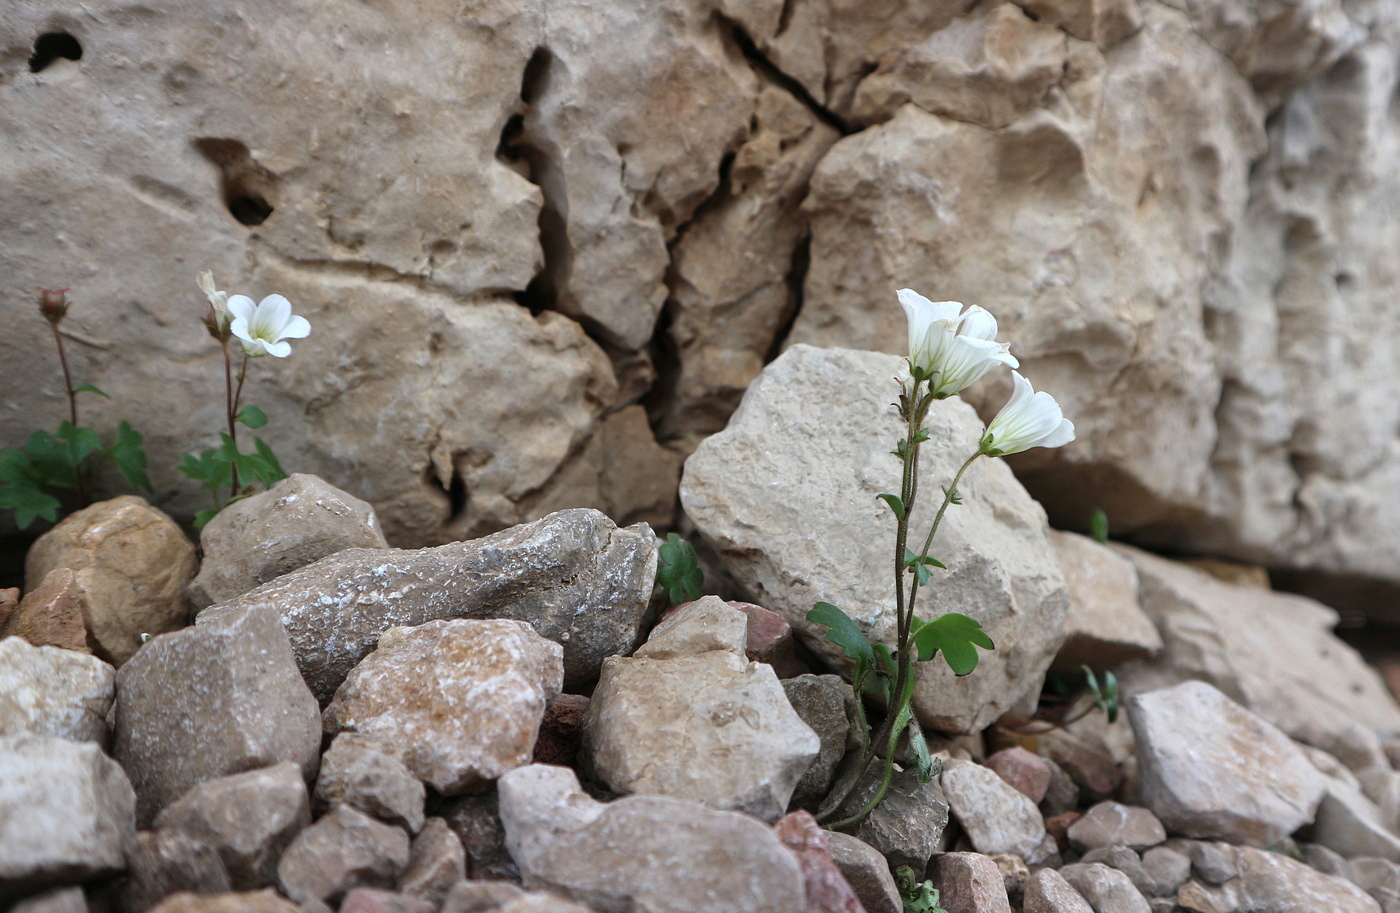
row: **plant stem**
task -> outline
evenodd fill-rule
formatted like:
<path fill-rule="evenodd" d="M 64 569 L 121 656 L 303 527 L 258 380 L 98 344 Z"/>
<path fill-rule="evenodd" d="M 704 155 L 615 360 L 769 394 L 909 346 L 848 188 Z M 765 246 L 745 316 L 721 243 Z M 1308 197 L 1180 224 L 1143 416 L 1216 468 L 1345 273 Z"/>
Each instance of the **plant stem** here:
<path fill-rule="evenodd" d="M 237 375 L 237 385 L 235 390 L 233 381 L 230 356 L 226 340 L 222 344 L 225 364 L 226 394 L 226 413 L 228 433 L 234 449 L 237 453 L 237 415 L 246 374 L 246 369 L 249 356 L 245 353 Z M 236 497 L 239 489 L 239 477 L 236 463 L 230 465 L 230 498 Z"/>
<path fill-rule="evenodd" d="M 919 557 L 927 557 L 934 538 L 948 507 L 957 496 L 957 486 L 965 473 L 982 454 L 980 448 L 962 464 L 951 483 L 946 490 L 944 499 L 927 535 Z M 919 587 L 917 575 L 915 575 L 911 588 L 909 598 L 909 612 L 912 617 L 913 610 Z"/>
<path fill-rule="evenodd" d="M 50 323 L 54 337 L 64 377 L 66 392 L 70 408 L 70 423 L 74 428 L 78 428 L 78 415 L 76 391 L 72 382 L 70 368 L 61 334 L 56 323 Z M 75 465 L 74 470 L 76 492 L 81 506 L 85 507 L 91 504 L 86 475 L 83 468 Z"/>

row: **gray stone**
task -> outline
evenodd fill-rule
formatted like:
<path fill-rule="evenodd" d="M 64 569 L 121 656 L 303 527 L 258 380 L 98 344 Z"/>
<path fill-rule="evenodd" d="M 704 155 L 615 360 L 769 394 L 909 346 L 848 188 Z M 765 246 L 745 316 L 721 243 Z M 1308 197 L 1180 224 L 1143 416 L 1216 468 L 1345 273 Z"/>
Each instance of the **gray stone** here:
<path fill-rule="evenodd" d="M 677 608 L 674 612 L 665 617 L 633 655 L 657 659 L 668 659 L 680 656 L 698 655 L 713 650 L 720 650 L 746 657 L 747 645 L 748 617 L 743 613 L 716 596 L 707 596 Z"/>
<path fill-rule="evenodd" d="M 1059 871 L 1066 881 L 1085 898 L 1096 913 L 1151 913 L 1148 902 L 1126 874 L 1114 868 L 1098 863 L 1077 863 L 1062 867 Z"/>
<path fill-rule="evenodd" d="M 1040 868 L 1032 873 L 1026 884 L 1023 907 L 1024 913 L 1096 913 L 1089 903 L 1057 870 L 1050 868 Z"/>
<path fill-rule="evenodd" d="M 1142 855 L 1142 869 L 1147 882 L 1140 887 L 1149 898 L 1174 896 L 1176 892 L 1191 876 L 1191 863 L 1189 857 L 1178 850 L 1163 846 L 1155 846 L 1144 851 Z"/>
<path fill-rule="evenodd" d="M 994 860 L 979 853 L 954 852 L 939 855 L 932 860 L 929 873 L 934 886 L 940 893 L 940 904 L 950 913 L 1012 913 L 1002 874 Z"/>
<path fill-rule="evenodd" d="M 395 754 L 381 749 L 374 739 L 352 732 L 341 732 L 335 736 L 329 748 L 322 756 L 314 796 L 322 809 L 336 802 L 344 802 L 385 821 L 402 824 L 413 834 L 423 827 L 426 791 L 422 782 L 415 777 Z"/>
<path fill-rule="evenodd" d="M 805 674 L 781 681 L 784 691 L 795 712 L 817 735 L 820 741 L 820 751 L 799 781 L 792 794 L 791 805 L 814 810 L 830 790 L 840 763 L 857 738 L 852 728 L 855 696 L 851 686 L 838 676 Z"/>
<path fill-rule="evenodd" d="M 138 799 L 137 820 L 148 825 L 158 811 L 204 780 L 289 761 L 296 763 L 307 780 L 314 776 L 319 759 L 320 723 L 317 703 L 299 674 L 282 625 L 274 611 L 264 608 L 228 613 L 219 623 L 203 625 L 155 638 L 118 672 L 114 755 L 131 774 Z"/>
<path fill-rule="evenodd" d="M 467 877 L 466 854 L 461 842 L 443 818 L 434 817 L 428 819 L 412 842 L 409 863 L 397 882 L 397 890 L 431 902 L 435 909 L 440 906 L 453 886 Z"/>
<path fill-rule="evenodd" d="M 1068 836 L 1073 844 L 1083 850 L 1116 845 L 1126 846 L 1136 850 L 1143 850 L 1166 840 L 1166 833 L 1160 821 L 1147 809 L 1134 807 L 1107 800 L 1093 806 L 1068 829 Z"/>
<path fill-rule="evenodd" d="M 564 645 L 565 687 L 570 689 L 594 681 L 606 656 L 629 653 L 637 644 L 653 586 L 657 560 L 653 533 L 643 524 L 620 529 L 599 511 L 569 509 L 480 539 L 419 550 L 346 550 L 288 574 L 230 602 L 204 610 L 197 619 L 201 626 L 245 607 L 266 605 L 276 608 L 285 624 L 302 673 L 320 701 L 327 703 L 351 669 L 373 650 L 380 636 L 392 626 L 420 626 L 430 621 L 455 618 L 501 618 L 526 622 L 544 637 Z"/>
<path fill-rule="evenodd" d="M 372 506 L 313 475 L 294 473 L 268 489 L 230 504 L 220 512 L 199 532 L 202 557 L 199 572 L 189 587 L 190 600 L 196 609 L 230 600 L 281 575 L 348 548 L 388 548 Z"/>
<path fill-rule="evenodd" d="M 1387 828 L 1394 829 L 1400 828 L 1400 772 L 1391 768 L 1387 762 L 1384 766 L 1374 766 L 1360 770 L 1357 774 L 1357 779 L 1363 792 L 1378 808 L 1381 820 Z"/>
<path fill-rule="evenodd" d="M 1067 637 L 1051 668 L 1077 671 L 1082 663 L 1099 670 L 1116 667 L 1125 662 L 1158 654 L 1163 646 L 1162 637 L 1140 604 L 1138 575 L 1133 563 L 1111 548 L 1084 536 L 1056 530 L 1050 534 L 1066 580 L 1069 608 L 1065 624 Z"/>
<path fill-rule="evenodd" d="M 1063 767 L 1052 760 L 1045 759 L 1051 774 L 1045 797 L 1038 805 L 1042 813 L 1047 818 L 1075 811 L 1079 808 L 1080 789 Z"/>
<path fill-rule="evenodd" d="M 76 887 L 53 889 L 44 893 L 26 898 L 10 907 L 8 913 L 87 913 L 89 907 L 83 889 Z"/>
<path fill-rule="evenodd" d="M 1141 857 L 1133 850 L 1124 846 L 1107 846 L 1086 851 L 1078 862 L 1086 864 L 1101 863 L 1117 870 L 1128 876 L 1140 893 L 1150 896 L 1150 886 L 1144 870 Z"/>
<path fill-rule="evenodd" d="M 299 902 L 313 898 L 334 904 L 353 888 L 361 886 L 391 888 L 410 862 L 410 840 L 401 828 L 382 823 L 349 806 L 337 804 L 328 814 L 300 833 L 286 850 L 277 865 L 278 886 L 289 897 Z"/>
<path fill-rule="evenodd" d="M 530 762 L 547 703 L 561 691 L 563 649 L 521 621 L 456 619 L 389 629 L 380 638 L 377 648 L 350 673 L 323 714 L 325 732 L 351 731 L 375 741 L 381 750 L 399 757 L 413 774 L 447 796 L 472 791 L 513 768 Z"/>
<path fill-rule="evenodd" d="M 1189 847 L 1189 855 L 1192 868 L 1196 875 L 1208 884 L 1219 885 L 1240 875 L 1237 857 L 1228 845 L 1203 841 L 1191 841 Z"/>
<path fill-rule="evenodd" d="M 886 859 L 879 851 L 866 842 L 848 834 L 833 831 L 826 834 L 828 848 L 834 861 L 869 913 L 901 913 L 903 908 L 898 889 Z"/>
<path fill-rule="evenodd" d="M 1380 810 L 1355 786 L 1334 778 L 1328 778 L 1325 792 L 1317 809 L 1312 835 L 1314 841 L 1347 857 L 1372 856 L 1400 862 L 1400 837 L 1390 829 L 1382 819 Z"/>
<path fill-rule="evenodd" d="M 526 887 L 539 887 L 599 909 L 625 909 L 641 913 L 703 909 L 730 910 L 768 910 L 774 913 L 798 913 L 804 909 L 803 876 L 797 858 L 779 841 L 772 829 L 744 814 L 713 810 L 692 802 L 657 796 L 630 796 L 604 805 L 585 796 L 571 770 L 534 765 L 512 771 L 500 780 L 501 814 L 511 852 L 524 874 Z"/>
<path fill-rule="evenodd" d="M 771 666 L 746 660 L 743 651 L 746 616 L 716 600 L 694 603 L 687 616 L 670 622 L 661 638 L 651 642 L 662 655 L 639 650 L 637 656 L 608 658 L 584 719 L 581 759 L 586 768 L 611 788 L 625 794 L 662 795 L 703 803 L 715 809 L 740 810 L 772 822 L 784 814 L 796 785 L 820 751 L 820 739 L 793 710 Z M 729 638 L 716 640 L 705 632 L 720 628 L 713 613 L 729 618 Z"/>
<path fill-rule="evenodd" d="M 942 784 L 949 806 L 976 850 L 984 854 L 1015 853 L 1030 862 L 1040 862 L 1037 850 L 1046 837 L 1044 822 L 1034 802 L 1006 782 L 994 771 L 970 762 L 950 760 L 945 765 L 942 775 Z"/>
<path fill-rule="evenodd" d="M 275 885 L 278 859 L 297 834 L 311 823 L 308 794 L 301 770 L 296 763 L 286 762 L 262 769 L 201 782 L 155 816 L 155 826 L 161 830 L 178 831 L 217 850 L 235 890 L 250 890 Z"/>
<path fill-rule="evenodd" d="M 1245 846 L 1233 847 L 1222 846 L 1221 850 L 1234 856 L 1239 875 L 1214 887 L 1190 880 L 1178 892 L 1177 903 L 1188 910 L 1209 913 L 1217 911 L 1253 910 L 1283 913 L 1313 913 L 1318 910 L 1333 913 L 1382 913 L 1379 904 L 1356 885 L 1343 878 L 1323 874 L 1285 855 Z"/>
<path fill-rule="evenodd" d="M 227 892 L 232 888 L 229 875 L 217 849 L 180 831 L 140 831 L 127 848 L 127 882 L 122 894 L 123 906 L 128 913 L 144 913 L 170 895 L 181 892 L 204 894 Z"/>
<path fill-rule="evenodd" d="M 1314 843 L 1304 843 L 1299 845 L 1303 855 L 1303 861 L 1316 870 L 1325 874 L 1349 878 L 1350 872 L 1348 860 L 1340 854 L 1324 846 Z"/>
<path fill-rule="evenodd" d="M 7 637 L 0 641 L 0 737 L 24 735 L 49 735 L 80 741 L 92 741 L 104 745 L 108 735 L 107 716 L 115 697 L 115 670 L 107 663 L 93 656 L 49 646 L 32 647 L 20 637 Z"/>
<path fill-rule="evenodd" d="M 451 889 L 439 913 L 478 913 L 478 911 L 496 911 L 503 905 L 522 896 L 526 893 L 519 885 L 509 881 L 487 880 L 472 880 L 459 883 Z"/>
<path fill-rule="evenodd" d="M 805 618 L 815 601 L 842 604 L 873 641 L 889 642 L 894 634 L 894 596 L 889 582 L 890 516 L 875 494 L 899 490 L 900 462 L 888 452 L 902 433 L 900 419 L 886 406 L 898 391 L 892 379 L 902 371 L 902 359 L 876 353 L 794 346 L 762 371 L 724 431 L 707 438 L 687 461 L 681 489 L 682 505 L 728 571 L 751 600 L 782 613 L 805 644 L 835 669 L 850 665 L 840 649 L 825 639 L 826 629 Z M 956 609 L 978 619 L 999 648 L 983 655 L 976 674 L 959 679 L 942 663 L 919 664 L 914 704 L 922 724 L 936 730 L 968 732 L 984 728 L 1036 688 L 1062 641 L 1067 597 L 1042 514 L 1000 460 L 986 460 L 972 467 L 959 488 L 966 501 L 956 512 L 957 523 L 945 525 L 932 551 L 948 566 L 918 611 L 928 619 Z M 921 454 L 925 491 L 935 491 L 975 448 L 983 427 L 968 405 L 949 399 L 935 404 L 927 420 L 931 438 Z M 804 527 L 836 532 L 818 537 L 801 535 L 791 524 L 800 515 Z"/>
<path fill-rule="evenodd" d="M 117 873 L 125 867 L 124 851 L 134 834 L 135 795 L 124 771 L 94 743 L 73 741 L 51 736 L 15 736 L 0 739 L 0 878 L 0 900 L 51 885 L 64 885 Z"/>
<path fill-rule="evenodd" d="M 1126 704 L 1139 749 L 1140 775 L 1139 798 L 1170 832 L 1196 837 L 1213 837 L 1269 846 L 1312 819 L 1326 788 L 1325 778 L 1283 733 L 1203 682 L 1189 682 L 1136 696 Z M 1260 783 L 1259 770 L 1270 770 L 1268 782 Z"/>
<path fill-rule="evenodd" d="M 1341 875 L 1348 878 L 1374 898 L 1381 906 L 1384 913 L 1389 913 L 1400 908 L 1400 866 L 1390 860 L 1374 857 L 1358 857 L 1351 860 Z"/>
<path fill-rule="evenodd" d="M 783 845 L 796 856 L 803 875 L 806 908 L 839 913 L 864 913 L 863 905 L 830 853 L 827 837 L 828 832 L 821 827 L 810 812 L 799 809 L 781 818 L 774 826 L 774 831 Z"/>
<path fill-rule="evenodd" d="M 338 913 L 438 913 L 438 905 L 414 896 L 381 889 L 360 887 L 348 891 L 339 907 Z"/>
<path fill-rule="evenodd" d="M 942 839 L 949 820 L 949 806 L 937 775 L 925 783 L 920 783 L 915 769 L 899 769 L 897 765 L 889 787 L 882 801 L 854 827 L 854 835 L 874 847 L 887 858 L 892 870 L 906 864 L 916 871 L 923 871 L 932 855 L 944 849 Z M 837 818 L 849 817 L 864 807 L 874 795 L 880 773 L 877 765 L 851 793 L 838 809 Z"/>

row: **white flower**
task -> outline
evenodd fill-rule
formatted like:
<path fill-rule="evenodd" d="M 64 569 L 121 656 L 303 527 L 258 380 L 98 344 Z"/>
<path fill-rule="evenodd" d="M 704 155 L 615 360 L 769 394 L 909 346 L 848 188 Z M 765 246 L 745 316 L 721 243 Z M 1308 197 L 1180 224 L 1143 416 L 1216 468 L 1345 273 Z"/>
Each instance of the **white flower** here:
<path fill-rule="evenodd" d="M 1064 418 L 1060 407 L 1049 393 L 1034 392 L 1031 384 L 1018 372 L 1013 372 L 1014 389 L 1011 398 L 990 424 L 980 444 L 981 452 L 989 456 L 1002 456 L 1021 452 L 1034 447 L 1059 447 L 1076 439 L 1073 423 Z"/>
<path fill-rule="evenodd" d="M 305 318 L 293 315 L 290 302 L 283 296 L 275 294 L 266 297 L 256 305 L 248 296 L 235 295 L 228 297 L 227 308 L 233 318 L 230 328 L 233 335 L 241 340 L 246 354 L 254 357 L 269 354 L 279 358 L 290 355 L 290 344 L 283 340 L 306 337 L 310 331 L 310 324 Z"/>
<path fill-rule="evenodd" d="M 896 293 L 908 316 L 911 370 L 930 378 L 930 393 L 940 399 L 956 394 L 978 380 L 999 363 L 1018 368 L 1019 361 L 1009 353 L 1009 344 L 996 343 L 997 324 L 995 318 L 983 308 L 974 305 L 965 308 L 958 302 L 933 302 L 909 289 L 901 289 Z"/>
<path fill-rule="evenodd" d="M 211 271 L 201 271 L 197 276 L 197 284 L 205 294 L 211 306 L 214 319 L 216 325 L 210 330 L 220 330 L 227 327 L 231 318 L 228 309 L 228 294 L 223 291 L 216 289 Z"/>

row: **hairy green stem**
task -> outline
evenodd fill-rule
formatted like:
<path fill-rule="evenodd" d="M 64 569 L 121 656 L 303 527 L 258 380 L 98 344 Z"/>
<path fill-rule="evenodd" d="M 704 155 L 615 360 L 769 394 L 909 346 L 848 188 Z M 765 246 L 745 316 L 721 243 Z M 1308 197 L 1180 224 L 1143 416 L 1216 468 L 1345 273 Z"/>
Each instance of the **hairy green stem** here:
<path fill-rule="evenodd" d="M 70 408 L 70 423 L 76 430 L 78 423 L 77 395 L 71 377 L 71 373 L 62 336 L 56 323 L 50 323 L 54 337 L 64 377 L 66 392 Z M 80 506 L 85 507 L 91 503 L 86 474 L 81 466 L 74 465 L 75 487 Z"/>

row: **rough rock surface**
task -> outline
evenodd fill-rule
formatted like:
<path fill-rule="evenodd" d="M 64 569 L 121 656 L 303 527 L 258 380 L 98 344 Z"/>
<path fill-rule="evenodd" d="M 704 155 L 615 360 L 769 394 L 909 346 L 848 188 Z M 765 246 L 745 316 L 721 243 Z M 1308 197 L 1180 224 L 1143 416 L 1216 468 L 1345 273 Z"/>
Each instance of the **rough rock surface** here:
<path fill-rule="evenodd" d="M 1026 883 L 1023 906 L 1025 913 L 1096 913 L 1087 900 L 1054 868 L 1041 868 L 1032 873 Z"/>
<path fill-rule="evenodd" d="M 141 635 L 173 631 L 187 624 L 186 588 L 196 571 L 195 549 L 178 525 L 167 515 L 136 496 L 128 495 L 101 502 L 69 515 L 32 545 L 25 558 L 26 587 L 33 590 L 53 569 L 65 567 L 74 571 L 82 605 L 90 613 L 84 620 L 94 652 L 119 666 L 139 649 Z"/>
<path fill-rule="evenodd" d="M 581 756 L 585 767 L 615 791 L 626 794 L 661 795 L 702 803 L 716 809 L 743 811 L 772 822 L 784 814 L 796 785 L 821 750 L 821 740 L 793 709 L 771 666 L 744 659 L 746 619 L 743 613 L 714 599 L 695 602 L 673 618 L 661 634 L 638 649 L 636 656 L 608 658 L 586 715 Z"/>
<path fill-rule="evenodd" d="M 1124 872 L 1100 863 L 1076 863 L 1060 868 L 1060 873 L 1089 903 L 1097 913 L 1150 913 L 1151 909 L 1147 901 Z"/>
<path fill-rule="evenodd" d="M 73 651 L 50 646 L 35 647 L 16 636 L 0 639 L 0 737 L 23 735 L 45 735 L 105 744 L 108 734 L 107 716 L 115 697 L 115 669 L 98 658 Z"/>
<path fill-rule="evenodd" d="M 423 827 L 426 790 L 421 782 L 412 774 L 397 755 L 381 748 L 373 739 L 353 732 L 341 732 L 322 756 L 315 788 L 315 799 L 323 806 L 344 802 L 385 821 L 401 824 L 415 834 Z"/>
<path fill-rule="evenodd" d="M 299 834 L 287 848 L 277 865 L 278 883 L 283 892 L 295 901 L 319 900 L 334 904 L 348 891 L 359 886 L 390 888 L 410 862 L 410 840 L 401 828 L 381 823 L 348 806 L 338 804 L 325 816 Z"/>
<path fill-rule="evenodd" d="M 1324 874 L 1283 854 L 1242 846 L 1222 846 L 1218 848 L 1233 859 L 1238 874 L 1217 885 L 1208 885 L 1194 880 L 1186 883 L 1179 892 L 1177 902 L 1188 910 L 1213 911 L 1257 910 L 1284 913 L 1306 913 L 1325 910 L 1335 913 L 1380 913 L 1382 907 L 1363 890 L 1345 878 Z"/>
<path fill-rule="evenodd" d="M 800 810 L 783 817 L 774 826 L 774 830 L 781 842 L 796 855 L 803 873 L 807 910 L 828 913 L 867 913 L 861 901 L 834 860 L 828 847 L 827 831 L 823 830 L 810 813 Z"/>
<path fill-rule="evenodd" d="M 881 853 L 867 843 L 853 836 L 838 832 L 828 832 L 825 834 L 830 855 L 869 913 L 900 913 L 902 906 L 900 895 L 887 861 Z"/>
<path fill-rule="evenodd" d="M 1161 843 L 1166 839 L 1166 833 L 1160 821 L 1147 809 L 1129 806 L 1113 801 L 1097 803 L 1085 812 L 1068 830 L 1069 840 L 1081 850 L 1090 850 L 1102 847 L 1121 846 L 1140 851 Z"/>
<path fill-rule="evenodd" d="M 502 816 L 511 853 L 520 866 L 527 887 L 541 887 L 597 909 L 626 909 L 642 913 L 664 913 L 697 909 L 768 910 L 777 913 L 799 913 L 806 908 L 801 865 L 769 827 L 741 813 L 711 810 L 695 803 L 659 796 L 630 796 L 604 805 L 583 794 L 571 770 L 534 764 L 508 773 L 500 782 Z"/>
<path fill-rule="evenodd" d="M 926 783 L 920 783 L 914 768 L 895 772 L 885 797 L 854 829 L 854 835 L 882 853 L 894 869 L 906 864 L 918 872 L 924 870 L 930 858 L 942 848 L 941 842 L 949 820 L 949 804 L 942 790 L 939 777 L 932 778 Z M 847 817 L 864 807 L 873 795 L 879 777 L 872 773 L 853 791 L 840 808 L 838 816 Z"/>
<path fill-rule="evenodd" d="M 890 641 L 894 633 L 894 597 L 888 569 L 894 521 L 876 494 L 899 490 L 899 461 L 888 452 L 900 434 L 900 421 L 887 404 L 897 391 L 892 378 L 901 372 L 901 361 L 889 355 L 803 346 L 788 350 L 754 382 L 726 430 L 707 439 L 687 461 L 681 492 L 683 506 L 731 575 L 753 600 L 782 613 L 809 648 L 837 667 L 843 663 L 841 650 L 825 639 L 826 629 L 805 619 L 815 601 L 841 604 L 874 640 Z M 919 612 L 928 619 L 955 609 L 979 620 L 999 649 L 982 655 L 977 674 L 958 678 L 942 663 L 919 664 L 914 704 L 921 721 L 931 728 L 963 732 L 982 729 L 1036 688 L 1062 642 L 1066 597 L 1059 565 L 1049 540 L 1043 514 L 999 460 L 982 460 L 959 485 L 966 503 L 949 513 L 932 551 L 946 566 Z M 958 465 L 974 450 L 982 428 L 969 406 L 952 399 L 935 405 L 928 420 L 931 438 L 921 453 L 924 479 L 951 479 Z M 799 528 L 824 530 L 820 537 L 799 534 Z"/>
<path fill-rule="evenodd" d="M 945 764 L 942 776 L 942 786 L 952 813 L 956 817 L 977 852 L 987 855 L 1014 853 L 1029 861 L 1040 862 L 1037 851 L 1046 837 L 1044 823 L 1036 804 L 1001 778 L 995 771 L 971 762 L 950 759 Z"/>
<path fill-rule="evenodd" d="M 319 758 L 321 722 L 315 700 L 299 674 L 285 632 L 275 612 L 263 607 L 225 614 L 219 622 L 190 628 L 150 640 L 117 674 L 117 701 L 113 754 L 130 773 L 138 797 L 137 818 L 144 827 L 162 809 L 201 781 L 288 761 L 298 764 L 306 780 L 314 776 Z"/>
<path fill-rule="evenodd" d="M 1162 637 L 1140 604 L 1138 574 L 1132 563 L 1121 555 L 1089 538 L 1072 533 L 1052 531 L 1051 537 L 1066 580 L 1069 608 L 1065 624 L 1067 637 L 1053 665 L 1056 670 L 1077 670 L 1082 663 L 1098 670 L 1115 667 L 1126 661 L 1150 656 L 1162 650 Z"/>
<path fill-rule="evenodd" d="M 349 731 L 371 739 L 384 751 L 400 758 L 411 773 L 446 796 L 475 790 L 509 770 L 530 762 L 546 705 L 559 692 L 563 676 L 562 648 L 521 621 L 457 619 L 429 622 L 417 627 L 392 627 L 379 638 L 377 649 L 352 670 L 323 714 L 327 734 Z"/>
<path fill-rule="evenodd" d="M 1353 784 L 1329 776 L 1326 790 L 1317 809 L 1313 830 L 1313 841 L 1346 857 L 1378 857 L 1400 863 L 1400 837 L 1382 818 L 1380 809 Z"/>
<path fill-rule="evenodd" d="M 127 883 L 122 892 L 123 906 L 134 913 L 143 913 L 161 902 L 165 897 L 182 891 L 205 895 L 231 891 L 230 878 L 217 849 L 195 838 L 176 831 L 139 831 L 126 849 Z"/>
<path fill-rule="evenodd" d="M 312 822 L 303 770 L 296 763 L 286 762 L 270 767 L 205 781 L 196 785 L 157 815 L 154 822 L 157 829 L 181 833 L 217 850 L 234 890 L 249 890 L 270 886 L 276 883 L 277 862 L 294 837 Z"/>
<path fill-rule="evenodd" d="M 200 532 L 200 544 L 203 555 L 198 574 L 190 585 L 190 601 L 197 609 L 232 599 L 281 575 L 348 548 L 388 548 L 372 506 L 312 475 L 295 473 L 268 489 L 236 502 L 221 510 Z"/>
<path fill-rule="evenodd" d="M 48 736 L 15 736 L 0 739 L 0 871 L 0 900 L 50 885 L 64 885 L 113 874 L 125 868 L 125 848 L 134 836 L 135 795 L 124 771 L 95 744 Z"/>
<path fill-rule="evenodd" d="M 1296 739 L 1339 755 L 1359 726 L 1385 736 L 1400 731 L 1400 708 L 1379 676 L 1354 649 L 1332 633 L 1338 618 L 1336 611 L 1305 597 L 1223 582 L 1199 570 L 1131 548 L 1118 547 L 1137 566 L 1143 608 L 1159 628 L 1166 645 L 1160 659 L 1124 681 L 1124 691 L 1133 691 L 1136 674 L 1152 685 L 1186 678 L 1204 680 Z"/>
<path fill-rule="evenodd" d="M 84 653 L 92 653 L 86 619 L 92 615 L 92 608 L 86 605 L 86 592 L 78 583 L 77 574 L 70 568 L 60 567 L 52 570 L 9 612 L 0 611 L 0 636 L 17 636 L 36 646 L 52 646 Z"/>
<path fill-rule="evenodd" d="M 1205 682 L 1187 682 L 1173 687 L 1134 696 L 1126 704 L 1139 749 L 1139 799 L 1171 833 L 1194 837 L 1217 838 L 1260 846 L 1272 845 L 1312 819 L 1326 788 L 1326 779 L 1297 747 L 1272 725 L 1249 712 Z"/>
<path fill-rule="evenodd" d="M 452 618 L 504 618 L 530 623 L 542 636 L 563 644 L 566 688 L 595 680 L 605 656 L 630 653 L 639 641 L 655 575 L 657 559 L 653 534 L 645 524 L 621 529 L 596 510 L 567 510 L 481 539 L 420 550 L 347 550 L 290 573 L 233 601 L 199 613 L 200 626 L 249 606 L 271 606 L 280 613 L 305 678 L 320 701 L 327 703 L 350 670 L 372 651 L 380 636 L 390 628 Z"/>
<path fill-rule="evenodd" d="M 791 800 L 794 805 L 812 810 L 828 793 L 836 775 L 838 765 L 849 749 L 858 747 L 857 738 L 852 726 L 855 696 L 851 685 L 838 676 L 805 674 L 782 682 L 787 699 L 797 714 L 817 735 L 820 741 L 819 752 L 795 787 Z"/>
<path fill-rule="evenodd" d="M 199 894 L 188 892 L 180 892 L 172 895 L 152 909 L 152 913 L 298 913 L 299 908 L 270 888 L 252 892 L 228 892 L 212 894 Z"/>
<path fill-rule="evenodd" d="M 397 890 L 428 901 L 436 908 L 440 906 L 453 886 L 467 877 L 465 851 L 460 841 L 443 818 L 428 818 L 411 844 L 409 863 L 397 882 Z"/>
<path fill-rule="evenodd" d="M 988 856 L 980 853 L 954 852 L 938 855 L 930 864 L 930 879 L 940 894 L 940 904 L 949 913 L 1012 913 L 1003 877 L 995 861 Z"/>

